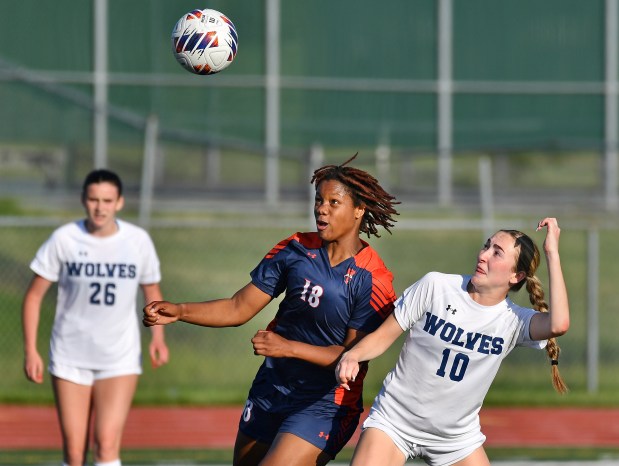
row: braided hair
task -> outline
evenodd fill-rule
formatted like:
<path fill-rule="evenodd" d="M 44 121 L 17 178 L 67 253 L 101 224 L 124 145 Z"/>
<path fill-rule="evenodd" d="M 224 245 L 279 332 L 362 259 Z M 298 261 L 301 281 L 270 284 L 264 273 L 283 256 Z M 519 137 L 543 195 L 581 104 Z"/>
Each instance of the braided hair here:
<path fill-rule="evenodd" d="M 400 214 L 395 210 L 394 205 L 399 203 L 396 198 L 385 191 L 380 185 L 376 178 L 364 171 L 353 167 L 345 166 L 357 157 L 358 152 L 341 165 L 326 165 L 314 171 L 311 181 L 316 187 L 324 180 L 336 180 L 345 186 L 353 201 L 354 207 L 365 206 L 365 212 L 359 229 L 368 236 L 373 235 L 380 237 L 376 226 L 381 226 L 391 234 L 390 228 L 394 226 L 395 220 L 392 216 Z"/>
<path fill-rule="evenodd" d="M 515 246 L 519 251 L 518 260 L 516 266 L 516 272 L 525 272 L 526 278 L 511 286 L 511 291 L 519 291 L 526 282 L 526 288 L 529 295 L 529 300 L 535 310 L 539 312 L 548 312 L 548 305 L 544 299 L 544 293 L 541 282 L 535 273 L 540 263 L 540 253 L 538 248 L 529 236 L 517 230 L 500 230 L 510 235 L 515 239 Z M 553 386 L 557 392 L 562 394 L 567 392 L 568 388 L 560 375 L 558 367 L 560 348 L 555 338 L 551 338 L 547 340 L 546 351 L 551 362 L 552 380 Z"/>

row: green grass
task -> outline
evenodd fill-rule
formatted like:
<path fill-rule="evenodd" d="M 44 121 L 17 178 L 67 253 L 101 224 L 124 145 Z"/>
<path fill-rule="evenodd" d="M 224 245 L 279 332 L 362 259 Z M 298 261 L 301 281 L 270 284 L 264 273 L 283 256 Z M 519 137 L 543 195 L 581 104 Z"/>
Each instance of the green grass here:
<path fill-rule="evenodd" d="M 122 460 L 124 465 L 156 465 L 165 464 L 192 465 L 231 464 L 232 458 L 232 451 L 224 449 L 128 449 L 122 451 Z M 619 459 L 619 448 L 560 448 L 486 448 L 487 453 L 491 461 L 507 460 L 550 461 L 587 461 Z M 0 452 L 0 466 L 57 464 L 62 454 L 57 450 L 6 450 Z M 336 462 L 348 463 L 352 456 L 353 448 L 346 448 L 336 457 Z"/>

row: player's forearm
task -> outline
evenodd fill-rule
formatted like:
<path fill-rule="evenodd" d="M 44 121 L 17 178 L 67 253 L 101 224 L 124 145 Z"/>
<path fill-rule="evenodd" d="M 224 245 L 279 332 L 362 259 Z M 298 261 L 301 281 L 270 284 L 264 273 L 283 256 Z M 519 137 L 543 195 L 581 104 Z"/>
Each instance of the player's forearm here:
<path fill-rule="evenodd" d="M 390 314 L 377 330 L 367 335 L 362 339 L 346 353 L 360 362 L 369 361 L 383 354 L 395 341 L 403 332 L 394 315 Z"/>
<path fill-rule="evenodd" d="M 549 278 L 549 296 L 550 332 L 553 337 L 560 336 L 567 332 L 570 324 L 568 295 L 561 266 L 559 252 L 546 255 Z"/>
<path fill-rule="evenodd" d="M 38 305 L 30 298 L 26 298 L 23 305 L 22 312 L 22 325 L 24 344 L 23 348 L 26 355 L 33 352 L 37 352 L 37 337 L 40 314 Z"/>
<path fill-rule="evenodd" d="M 353 358 L 359 362 L 369 361 L 383 354 L 390 345 L 376 337 L 374 333 L 373 333 L 366 336 L 350 350 L 346 353 L 349 357 Z"/>
<path fill-rule="evenodd" d="M 155 326 L 151 327 L 151 335 L 152 341 L 163 342 L 165 341 L 165 337 L 164 326 Z"/>
<path fill-rule="evenodd" d="M 235 308 L 231 299 L 221 299 L 207 302 L 189 302 L 177 304 L 180 309 L 179 320 L 191 324 L 209 327 L 232 327 L 241 325 L 247 321 L 244 315 Z"/>
<path fill-rule="evenodd" d="M 316 365 L 327 368 L 334 368 L 341 355 L 345 351 L 345 346 L 334 345 L 325 347 L 317 346 L 295 341 L 289 341 L 290 347 L 290 352 L 289 357 L 291 357 L 309 362 Z"/>

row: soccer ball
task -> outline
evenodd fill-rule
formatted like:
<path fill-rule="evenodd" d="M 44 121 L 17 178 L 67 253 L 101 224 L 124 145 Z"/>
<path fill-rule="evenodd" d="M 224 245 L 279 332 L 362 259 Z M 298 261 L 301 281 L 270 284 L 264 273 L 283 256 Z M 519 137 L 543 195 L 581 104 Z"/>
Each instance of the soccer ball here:
<path fill-rule="evenodd" d="M 224 14 L 212 9 L 196 9 L 182 16 L 175 25 L 171 35 L 174 55 L 182 67 L 195 74 L 208 75 L 217 73 L 228 67 L 236 56 L 238 44 L 238 36 L 235 26 Z"/>

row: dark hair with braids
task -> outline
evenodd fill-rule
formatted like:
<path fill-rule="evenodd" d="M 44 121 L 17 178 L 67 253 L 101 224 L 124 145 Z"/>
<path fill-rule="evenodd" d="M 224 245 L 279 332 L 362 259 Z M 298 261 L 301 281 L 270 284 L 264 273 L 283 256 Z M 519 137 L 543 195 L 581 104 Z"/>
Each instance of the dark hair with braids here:
<path fill-rule="evenodd" d="M 544 299 L 544 292 L 540 280 L 535 274 L 540 263 L 540 254 L 539 250 L 531 238 L 522 232 L 515 230 L 499 230 L 508 234 L 514 238 L 515 242 L 515 248 L 519 250 L 518 258 L 516 266 L 516 272 L 523 272 L 527 275 L 524 279 L 511 286 L 511 291 L 519 291 L 526 282 L 526 288 L 529 294 L 529 300 L 535 310 L 539 312 L 548 312 L 548 305 Z M 560 349 L 555 337 L 547 340 L 546 351 L 551 361 L 552 379 L 553 386 L 557 392 L 562 394 L 568 391 L 568 387 L 563 380 L 559 372 L 558 365 Z"/>
<path fill-rule="evenodd" d="M 95 184 L 107 182 L 117 187 L 119 197 L 122 196 L 123 188 L 121 180 L 119 176 L 115 173 L 109 170 L 105 169 L 97 169 L 90 172 L 86 177 L 83 183 L 82 190 L 82 198 L 84 198 L 86 194 L 87 189 L 91 184 Z"/>
<path fill-rule="evenodd" d="M 341 165 L 326 165 L 314 171 L 311 181 L 317 187 L 322 181 L 335 180 L 345 186 L 353 201 L 354 207 L 365 206 L 365 212 L 360 225 L 360 231 L 366 233 L 369 238 L 371 234 L 379 237 L 377 225 L 381 226 L 391 234 L 390 228 L 394 226 L 395 220 L 392 216 L 400 214 L 395 210 L 394 205 L 399 203 L 396 198 L 385 191 L 380 185 L 376 178 L 364 171 L 353 167 L 345 166 L 357 157 L 357 153 Z"/>

